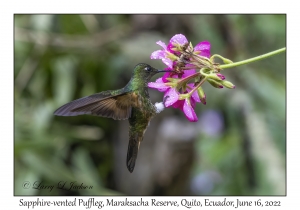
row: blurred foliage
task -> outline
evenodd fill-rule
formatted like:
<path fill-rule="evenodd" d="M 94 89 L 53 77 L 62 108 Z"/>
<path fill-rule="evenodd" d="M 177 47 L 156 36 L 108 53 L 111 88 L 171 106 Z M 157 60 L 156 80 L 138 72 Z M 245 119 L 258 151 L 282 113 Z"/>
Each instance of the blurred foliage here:
<path fill-rule="evenodd" d="M 188 172 L 186 183 L 177 188 L 170 182 L 164 191 L 151 179 L 143 180 L 144 176 L 138 174 L 142 167 L 138 162 L 145 153 L 140 151 L 135 171 L 131 174 L 125 170 L 125 154 L 120 161 L 117 156 L 119 140 L 128 142 L 127 134 L 119 138 L 116 134 L 121 133 L 122 122 L 93 116 L 82 116 L 66 118 L 53 116 L 53 112 L 61 105 L 75 99 L 105 90 L 121 88 L 129 81 L 133 67 L 138 63 L 144 62 L 159 68 L 165 68 L 160 60 L 150 60 L 150 53 L 161 48 L 154 42 L 161 40 L 166 43 L 174 34 L 183 33 L 194 46 L 200 41 L 209 40 L 212 45 L 212 54 L 219 54 L 234 61 L 245 59 L 285 47 L 286 43 L 286 15 L 15 15 L 14 70 L 15 87 L 14 92 L 14 169 L 15 178 L 14 189 L 15 195 L 107 195 L 130 194 L 157 195 L 285 195 L 286 185 L 285 175 L 286 169 L 286 77 L 286 58 L 284 54 L 244 66 L 224 70 L 224 75 L 238 87 L 234 90 L 225 89 L 218 90 L 205 83 L 204 87 L 207 97 L 207 106 L 198 104 L 196 110 L 199 117 L 199 123 L 189 123 L 195 133 L 195 146 L 190 148 L 195 154 L 190 168 L 179 170 Z M 45 185 L 57 185 L 59 181 L 82 183 L 94 188 L 87 190 L 64 190 L 56 188 L 49 190 L 25 189 L 23 184 L 26 180 L 32 184 L 36 181 Z M 187 121 L 182 113 L 174 109 L 168 109 L 159 115 L 161 119 L 168 119 L 174 116 L 182 122 Z M 141 182 L 147 182 L 149 187 L 135 193 L 128 190 L 134 186 L 139 187 Z M 162 94 L 150 89 L 150 95 L 154 102 L 162 99 Z M 161 122 L 154 119 L 150 127 L 158 130 Z M 216 121 L 203 116 L 208 113 L 217 113 Z M 151 139 L 145 139 L 140 147 L 147 150 L 145 140 L 151 145 Z M 148 175 L 155 178 L 154 168 L 149 168 Z M 129 174 L 119 174 L 117 168 L 121 168 Z M 144 134 L 154 138 L 155 131 Z M 126 154 L 127 146 L 120 149 Z M 219 121 L 220 129 L 214 130 Z M 124 177 L 139 177 L 129 180 Z M 173 161 L 166 160 L 170 165 Z"/>

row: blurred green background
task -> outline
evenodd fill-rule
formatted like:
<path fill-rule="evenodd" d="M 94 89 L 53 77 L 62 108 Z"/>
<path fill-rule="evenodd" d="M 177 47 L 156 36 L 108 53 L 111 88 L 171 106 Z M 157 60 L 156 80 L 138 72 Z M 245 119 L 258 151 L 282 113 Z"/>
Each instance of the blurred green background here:
<path fill-rule="evenodd" d="M 286 46 L 286 15 L 29 15 L 14 15 L 14 181 L 14 195 L 286 195 L 286 55 L 282 54 L 244 66 L 224 70 L 223 75 L 236 85 L 236 89 L 216 89 L 208 84 L 203 85 L 207 98 L 207 105 L 197 104 L 196 111 L 199 119 L 198 123 L 191 123 L 185 118 L 183 113 L 176 109 L 167 109 L 153 119 L 141 145 L 135 169 L 131 175 L 125 165 L 128 139 L 128 122 L 92 116 L 63 117 L 53 116 L 53 112 L 62 105 L 72 100 L 98 92 L 120 88 L 126 85 L 136 64 L 143 62 L 158 68 L 164 68 L 164 64 L 159 60 L 150 60 L 150 53 L 161 48 L 155 42 L 159 40 L 167 43 L 174 34 L 183 33 L 194 45 L 203 40 L 211 41 L 211 54 L 219 54 L 234 61 L 238 61 L 266 53 Z M 64 183 L 66 188 L 74 181 L 76 185 L 93 186 L 91 189 L 59 189 L 58 182 Z M 152 102 L 162 101 L 163 94 L 155 90 L 149 89 Z M 53 189 L 34 189 L 39 187 L 52 185 Z M 153 81 L 160 76 L 155 75 Z"/>

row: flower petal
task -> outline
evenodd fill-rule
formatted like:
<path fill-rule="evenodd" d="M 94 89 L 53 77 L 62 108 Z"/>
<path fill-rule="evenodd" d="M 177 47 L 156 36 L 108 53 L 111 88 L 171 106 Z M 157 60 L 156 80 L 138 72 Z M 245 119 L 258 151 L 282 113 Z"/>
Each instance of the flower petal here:
<path fill-rule="evenodd" d="M 200 99 L 198 92 L 199 91 L 194 91 L 192 95 L 191 96 L 191 103 L 192 107 L 195 107 L 196 102 L 200 102 L 199 103 L 201 102 Z M 192 84 L 188 84 L 188 85 L 191 89 L 187 92 L 190 92 L 194 87 L 194 85 Z"/>
<path fill-rule="evenodd" d="M 194 47 L 194 51 L 200 51 L 200 55 L 206 57 L 208 57 L 209 59 L 210 55 L 210 49 L 211 47 L 210 42 L 206 41 L 204 41 L 199 43 Z"/>
<path fill-rule="evenodd" d="M 187 43 L 188 43 L 188 41 L 184 35 L 180 34 L 177 34 L 175 35 L 171 38 L 167 47 L 167 51 L 168 51 L 174 54 L 178 54 L 180 52 L 176 52 L 171 49 L 174 48 L 174 44 L 178 44 L 183 45 Z"/>
<path fill-rule="evenodd" d="M 166 83 L 166 82 L 170 82 L 170 81 L 166 79 L 168 78 L 178 78 L 178 75 L 177 74 L 173 74 L 171 77 L 171 73 L 173 72 L 167 72 L 163 75 L 162 80 L 162 81 Z M 164 70 L 171 70 L 173 69 L 167 68 Z"/>
<path fill-rule="evenodd" d="M 175 108 L 181 109 L 183 111 L 184 100 L 179 100 L 173 104 L 172 107 Z"/>
<path fill-rule="evenodd" d="M 164 42 L 160 41 L 156 42 L 156 44 L 160 45 L 165 51 L 167 48 L 166 44 Z"/>
<path fill-rule="evenodd" d="M 195 69 L 191 69 L 189 70 L 184 70 L 184 75 L 183 73 L 182 78 L 184 78 L 196 73 L 196 70 Z"/>
<path fill-rule="evenodd" d="M 161 92 L 163 92 L 167 91 L 170 87 L 166 85 L 165 84 L 162 80 L 162 78 L 159 78 L 155 81 L 157 82 L 150 82 L 148 83 L 148 87 L 156 89 Z"/>
<path fill-rule="evenodd" d="M 162 81 L 166 83 L 166 82 L 170 82 L 166 79 L 170 77 L 171 72 L 167 72 L 163 75 L 162 80 Z"/>
<path fill-rule="evenodd" d="M 191 97 L 191 99 L 195 101 L 196 102 L 197 102 L 201 103 L 198 93 L 198 91 L 194 91 Z"/>
<path fill-rule="evenodd" d="M 172 105 L 177 101 L 178 101 L 179 97 L 179 94 L 175 88 L 171 88 L 165 93 L 164 98 L 166 98 L 165 102 L 165 106 L 168 107 Z"/>
<path fill-rule="evenodd" d="M 156 50 L 158 51 L 154 51 L 151 55 L 150 58 L 153 59 L 160 59 L 165 58 L 166 54 L 166 52 L 162 50 Z"/>
<path fill-rule="evenodd" d="M 198 120 L 197 116 L 193 108 L 190 104 L 189 101 L 189 99 L 185 99 L 185 101 L 183 107 L 183 111 L 188 120 L 192 122 L 197 122 Z"/>
<path fill-rule="evenodd" d="M 163 63 L 164 63 L 170 68 L 172 68 L 173 64 L 173 61 L 171 59 L 167 58 L 163 57 L 165 58 L 162 58 Z"/>
<path fill-rule="evenodd" d="M 177 34 L 175 35 L 171 38 L 169 43 L 172 44 L 177 43 L 181 45 L 183 45 L 187 43 L 188 43 L 188 41 L 186 37 L 184 35 L 180 34 Z"/>

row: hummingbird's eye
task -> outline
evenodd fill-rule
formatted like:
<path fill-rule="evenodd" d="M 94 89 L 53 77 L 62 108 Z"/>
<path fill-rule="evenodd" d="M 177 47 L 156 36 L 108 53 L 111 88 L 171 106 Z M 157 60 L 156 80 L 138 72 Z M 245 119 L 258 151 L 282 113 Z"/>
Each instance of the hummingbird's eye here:
<path fill-rule="evenodd" d="M 151 67 L 150 66 L 146 66 L 148 67 L 145 67 L 146 72 L 147 71 L 151 71 Z"/>

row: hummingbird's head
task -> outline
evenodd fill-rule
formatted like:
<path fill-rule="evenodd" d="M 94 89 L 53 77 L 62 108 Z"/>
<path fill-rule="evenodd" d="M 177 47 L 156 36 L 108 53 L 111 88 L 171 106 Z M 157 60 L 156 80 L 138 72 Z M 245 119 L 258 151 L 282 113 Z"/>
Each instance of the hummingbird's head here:
<path fill-rule="evenodd" d="M 137 77 L 142 78 L 147 81 L 149 81 L 153 75 L 155 75 L 157 73 L 164 72 L 168 72 L 165 70 L 159 70 L 154 68 L 149 65 L 144 63 L 139 63 L 141 64 L 137 64 L 134 70 L 133 75 L 133 76 Z"/>

